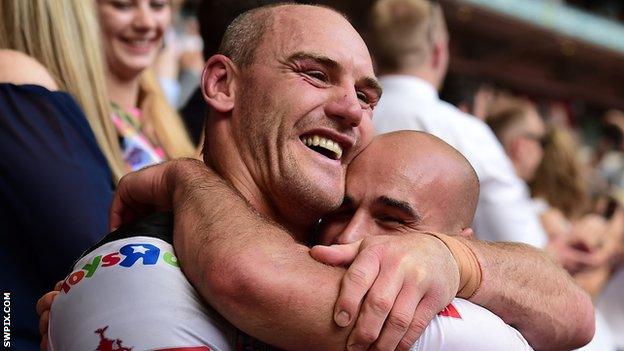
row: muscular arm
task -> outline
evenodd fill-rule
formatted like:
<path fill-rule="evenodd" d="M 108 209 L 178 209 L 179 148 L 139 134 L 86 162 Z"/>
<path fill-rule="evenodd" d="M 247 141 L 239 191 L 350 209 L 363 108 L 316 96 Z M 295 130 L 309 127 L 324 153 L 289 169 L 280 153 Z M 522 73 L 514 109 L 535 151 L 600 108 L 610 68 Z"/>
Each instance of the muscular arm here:
<path fill-rule="evenodd" d="M 515 243 L 496 243 L 460 238 L 469 245 L 477 255 L 482 268 L 483 276 L 482 285 L 470 301 L 487 308 L 503 319 L 507 323 L 517 328 L 536 350 L 549 349 L 565 349 L 576 348 L 592 339 L 594 328 L 594 315 L 590 298 L 573 280 L 566 272 L 551 261 L 543 252 L 528 245 Z"/>
<path fill-rule="evenodd" d="M 340 328 L 333 323 L 332 312 L 344 270 L 320 264 L 310 257 L 308 248 L 298 243 L 283 229 L 256 213 L 228 186 L 218 180 L 197 179 L 185 182 L 185 186 L 176 188 L 173 204 L 174 210 L 174 245 L 184 273 L 204 298 L 220 313 L 241 330 L 275 346 L 286 349 L 307 349 L 344 350 L 349 328 Z"/>
<path fill-rule="evenodd" d="M 332 315 L 344 270 L 325 266 L 311 259 L 305 246 L 298 244 L 285 230 L 254 212 L 231 188 L 195 166 L 192 171 L 186 170 L 175 178 L 175 187 L 171 181 L 167 186 L 173 190 L 173 205 L 175 218 L 174 243 L 185 274 L 202 295 L 222 314 L 239 328 L 264 341 L 285 349 L 315 348 L 320 349 L 343 349 L 351 326 L 339 329 L 333 322 Z M 540 252 L 525 245 L 509 244 L 492 244 L 470 240 L 466 241 L 477 255 L 483 270 L 483 285 L 472 300 L 501 316 L 506 322 L 516 326 L 537 349 L 544 349 L 583 344 L 593 332 L 593 315 L 589 299 L 569 278 Z M 445 246 L 427 235 L 422 235 L 441 247 L 445 253 Z"/>

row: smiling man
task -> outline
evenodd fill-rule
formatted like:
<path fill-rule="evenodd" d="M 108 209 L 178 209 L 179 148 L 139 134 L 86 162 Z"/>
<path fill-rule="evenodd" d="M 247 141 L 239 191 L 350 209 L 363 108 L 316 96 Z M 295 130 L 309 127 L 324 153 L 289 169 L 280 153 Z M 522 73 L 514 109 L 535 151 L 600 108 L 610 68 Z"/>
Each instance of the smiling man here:
<path fill-rule="evenodd" d="M 123 180 L 111 217 L 116 221 L 134 216 L 118 206 L 129 199 L 149 207 L 172 207 L 174 212 L 173 242 L 184 276 L 172 255 L 171 228 L 163 217 L 154 217 L 114 232 L 77 264 L 52 308 L 50 328 L 52 346 L 75 345 L 73 349 L 88 349 L 106 327 L 107 337 L 123 340 L 125 345 L 143 349 L 205 345 L 217 350 L 226 349 L 233 339 L 218 314 L 207 311 L 200 302 L 201 297 L 238 329 L 282 349 L 365 349 L 376 341 L 380 349 L 410 348 L 428 323 L 460 291 L 515 325 L 534 343 L 553 346 L 582 344 L 592 333 L 593 317 L 589 298 L 540 252 L 524 246 L 483 243 L 431 235 L 412 230 L 413 235 L 389 238 L 369 248 L 365 239 L 357 259 L 349 270 L 323 265 L 312 258 L 305 243 L 321 216 L 340 206 L 344 193 L 346 166 L 372 140 L 372 111 L 380 93 L 366 45 L 344 17 L 329 9 L 312 6 L 281 5 L 249 11 L 235 20 L 225 35 L 220 53 L 207 60 L 202 83 L 204 97 L 213 110 L 206 127 L 205 162 L 210 168 L 192 161 L 180 161 L 146 169 Z M 366 289 L 356 283 L 372 279 L 360 264 L 385 270 L 396 262 L 402 263 L 394 270 L 401 274 L 394 286 L 407 287 L 395 302 L 397 290 L 371 289 L 359 310 Z M 467 269 L 447 246 L 449 242 L 468 253 L 481 269 Z M 556 312 L 568 308 L 578 314 L 573 324 Z M 528 259 L 540 263 L 540 269 L 522 268 Z M 79 334 L 81 345 L 71 337 Z M 469 281 L 478 282 L 465 290 Z"/>

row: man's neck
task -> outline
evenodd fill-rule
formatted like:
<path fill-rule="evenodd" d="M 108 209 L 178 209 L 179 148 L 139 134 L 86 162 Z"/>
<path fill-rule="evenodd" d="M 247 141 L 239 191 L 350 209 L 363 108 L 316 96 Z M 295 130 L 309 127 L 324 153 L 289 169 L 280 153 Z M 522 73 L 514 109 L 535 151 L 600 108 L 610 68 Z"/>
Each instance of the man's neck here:
<path fill-rule="evenodd" d="M 430 84 L 437 90 L 441 87 L 441 82 L 436 73 L 430 70 L 425 69 L 422 67 L 409 67 L 407 68 L 399 69 L 394 71 L 384 72 L 383 71 L 382 75 L 399 75 L 410 76 L 418 78 Z"/>
<path fill-rule="evenodd" d="M 307 243 L 312 229 L 316 222 L 315 220 L 311 220 L 289 216 L 284 216 L 276 205 L 275 201 L 271 201 L 271 195 L 267 191 L 263 191 L 254 178 L 237 150 L 228 150 L 234 147 L 231 143 L 220 143 L 216 142 L 210 144 L 205 153 L 205 163 L 212 168 L 227 182 L 240 193 L 243 198 L 257 211 L 262 215 L 284 227 L 300 243 Z"/>

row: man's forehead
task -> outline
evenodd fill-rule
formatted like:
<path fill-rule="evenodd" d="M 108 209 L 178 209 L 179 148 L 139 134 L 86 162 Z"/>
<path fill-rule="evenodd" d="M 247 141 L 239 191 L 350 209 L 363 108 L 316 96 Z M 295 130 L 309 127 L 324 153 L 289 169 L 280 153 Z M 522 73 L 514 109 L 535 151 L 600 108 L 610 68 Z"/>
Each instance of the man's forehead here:
<path fill-rule="evenodd" d="M 278 11 L 275 15 L 275 20 L 267 35 L 265 35 L 263 44 L 284 58 L 298 52 L 308 52 L 329 58 L 343 66 L 352 68 L 361 75 L 373 75 L 372 61 L 366 45 L 358 33 L 342 15 L 330 9 L 315 6 L 297 5 L 290 5 L 294 11 Z"/>

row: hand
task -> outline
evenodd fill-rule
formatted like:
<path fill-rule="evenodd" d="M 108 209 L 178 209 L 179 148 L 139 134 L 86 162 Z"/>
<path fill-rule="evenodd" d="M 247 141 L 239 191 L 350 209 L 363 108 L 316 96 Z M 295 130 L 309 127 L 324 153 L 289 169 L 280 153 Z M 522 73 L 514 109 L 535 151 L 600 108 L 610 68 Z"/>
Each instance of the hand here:
<path fill-rule="evenodd" d="M 42 338 L 40 344 L 40 349 L 43 351 L 47 351 L 48 334 L 47 336 L 49 321 L 49 316 L 51 307 L 54 299 L 58 294 L 60 292 L 63 281 L 59 281 L 55 286 L 54 291 L 51 291 L 45 294 L 37 301 L 36 308 L 37 313 L 40 317 L 39 324 L 39 330 Z"/>
<path fill-rule="evenodd" d="M 174 193 L 178 185 L 184 177 L 192 177 L 193 172 L 199 171 L 206 174 L 208 168 L 200 161 L 192 159 L 181 159 L 166 162 L 139 170 L 128 174 L 121 178 L 114 196 L 109 215 L 109 229 L 113 231 L 122 225 L 138 218 L 157 211 L 164 211 L 172 209 Z"/>
<path fill-rule="evenodd" d="M 439 311 L 449 304 L 458 291 L 459 283 L 459 270 L 456 262 L 451 253 L 443 242 L 433 236 L 415 233 L 409 235 L 385 236 L 370 236 L 360 241 L 344 245 L 314 246 L 309 253 L 318 261 L 332 265 L 350 265 L 342 280 L 340 293 L 335 305 L 334 318 L 338 325 L 344 327 L 353 322 L 357 314 L 357 320 L 347 342 L 347 350 L 367 350 L 372 344 L 372 349 L 395 350 L 408 350 L 417 340 L 426 327 Z"/>

